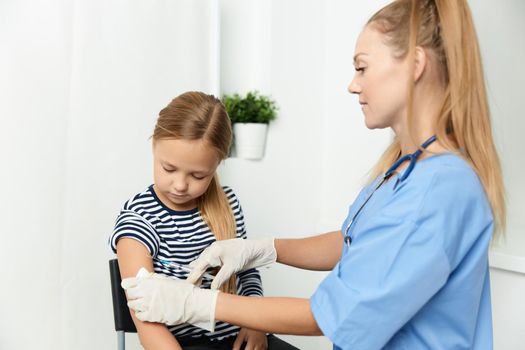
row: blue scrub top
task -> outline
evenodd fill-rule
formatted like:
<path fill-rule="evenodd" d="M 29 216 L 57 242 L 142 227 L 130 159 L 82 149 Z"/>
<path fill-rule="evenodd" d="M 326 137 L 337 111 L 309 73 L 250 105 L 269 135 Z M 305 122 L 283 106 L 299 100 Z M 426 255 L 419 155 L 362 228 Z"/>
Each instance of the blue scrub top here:
<path fill-rule="evenodd" d="M 492 330 L 488 257 L 488 249 L 493 229 L 493 216 L 483 188 L 475 172 L 462 158 L 451 153 L 444 153 L 419 160 L 411 174 L 400 183 L 396 174 L 375 192 L 356 219 L 349 231 L 353 240 L 350 247 L 344 244 L 341 259 L 321 284 L 311 299 L 311 309 L 321 330 L 334 344 L 334 349 L 368 350 L 383 349 L 492 349 Z M 363 189 L 351 207 L 342 228 L 343 234 L 349 222 L 377 183 L 377 180 Z"/>

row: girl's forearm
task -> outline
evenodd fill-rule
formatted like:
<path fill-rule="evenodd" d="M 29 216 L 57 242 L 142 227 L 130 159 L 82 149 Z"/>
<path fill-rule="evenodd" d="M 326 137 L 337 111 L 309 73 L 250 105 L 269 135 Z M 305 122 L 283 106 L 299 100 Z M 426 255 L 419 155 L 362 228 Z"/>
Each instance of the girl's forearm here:
<path fill-rule="evenodd" d="M 157 323 L 143 322 L 137 319 L 136 318 L 133 311 L 131 311 L 132 318 L 135 324 L 139 338 L 141 344 L 145 350 L 182 350 L 182 348 L 171 332 L 167 329 L 166 325 Z"/>
<path fill-rule="evenodd" d="M 251 329 L 272 333 L 302 335 L 322 335 L 310 309 L 309 299 L 274 297 L 248 297 L 233 295 L 220 292 L 217 301 L 215 318 L 222 321 Z"/>
<path fill-rule="evenodd" d="M 133 239 L 123 238 L 118 241 L 117 246 L 117 253 L 121 277 L 123 278 L 135 276 L 140 268 L 145 267 L 148 271 L 153 271 L 153 265 L 152 260 L 145 246 Z M 164 324 L 145 322 L 140 321 L 135 317 L 134 312 L 130 310 L 133 321 L 136 327 L 139 338 L 142 345 L 146 350 L 183 350 L 176 339 Z"/>
<path fill-rule="evenodd" d="M 324 234 L 300 239 L 275 239 L 275 246 L 277 253 L 277 261 L 283 264 L 310 270 L 327 271 L 332 270 L 340 258 L 343 244 L 343 236 L 341 231 L 335 231 Z"/>

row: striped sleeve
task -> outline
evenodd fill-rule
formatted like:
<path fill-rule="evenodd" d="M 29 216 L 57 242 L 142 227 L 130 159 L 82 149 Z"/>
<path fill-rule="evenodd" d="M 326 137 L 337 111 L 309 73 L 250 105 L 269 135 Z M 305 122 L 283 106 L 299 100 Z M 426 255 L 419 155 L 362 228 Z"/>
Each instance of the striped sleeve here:
<path fill-rule="evenodd" d="M 237 276 L 241 282 L 242 287 L 239 294 L 245 296 L 263 296 L 262 281 L 258 270 L 254 269 L 250 269 L 239 273 L 238 272 Z"/>
<path fill-rule="evenodd" d="M 239 288 L 239 295 L 248 296 L 263 296 L 262 280 L 261 279 L 260 274 L 257 269 L 248 269 L 250 270 L 243 271 L 237 274 L 241 288 Z M 244 215 L 239 201 L 232 189 L 228 187 L 224 187 L 224 190 L 227 196 L 236 222 L 237 230 L 236 237 L 246 239 L 247 237 L 246 229 L 244 221 Z"/>
<path fill-rule="evenodd" d="M 116 252 L 116 246 L 119 239 L 124 238 L 129 238 L 137 240 L 147 248 L 152 257 L 158 254 L 160 243 L 158 235 L 152 224 L 143 217 L 134 211 L 123 209 L 117 218 L 115 226 L 109 240 L 110 247 L 115 254 Z"/>

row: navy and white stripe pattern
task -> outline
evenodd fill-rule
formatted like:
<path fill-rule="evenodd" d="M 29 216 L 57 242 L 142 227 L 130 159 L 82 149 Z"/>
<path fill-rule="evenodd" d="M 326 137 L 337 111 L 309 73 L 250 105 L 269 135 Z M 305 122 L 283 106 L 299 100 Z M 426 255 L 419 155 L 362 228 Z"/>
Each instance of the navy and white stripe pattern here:
<path fill-rule="evenodd" d="M 156 195 L 152 185 L 142 192 L 136 195 L 125 203 L 116 221 L 115 227 L 109 241 L 112 250 L 116 253 L 116 245 L 118 240 L 123 237 L 135 239 L 144 244 L 153 258 L 154 269 L 156 273 L 172 276 L 182 279 L 186 279 L 188 274 L 185 270 L 167 267 L 158 260 L 168 260 L 180 265 L 186 266 L 200 255 L 203 250 L 216 240 L 214 235 L 202 218 L 197 208 L 186 211 L 174 211 L 163 204 Z M 222 322 L 217 322 L 214 333 L 186 324 L 170 327 L 170 331 L 178 338 L 187 337 L 208 337 L 213 340 L 217 340 L 227 337 L 237 335 L 239 327 Z M 237 274 L 237 294 L 247 296 L 262 296 L 262 285 L 259 273 L 255 268 Z M 242 210 L 238 200 L 231 188 L 223 187 L 228 199 L 236 221 L 237 230 L 236 235 L 241 238 L 246 238 L 246 232 Z M 212 281 L 204 276 L 202 283 L 202 288 L 209 288 Z"/>

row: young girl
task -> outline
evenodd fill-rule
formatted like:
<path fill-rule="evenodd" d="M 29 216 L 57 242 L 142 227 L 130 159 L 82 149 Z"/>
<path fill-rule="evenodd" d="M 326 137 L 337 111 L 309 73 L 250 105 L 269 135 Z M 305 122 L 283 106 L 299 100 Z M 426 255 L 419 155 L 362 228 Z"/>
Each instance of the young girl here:
<path fill-rule="evenodd" d="M 200 92 L 187 92 L 177 97 L 161 111 L 152 137 L 154 184 L 131 198 L 124 205 L 117 219 L 110 241 L 111 249 L 117 253 L 122 278 L 134 276 L 141 267 L 160 274 L 185 279 L 188 273 L 188 264 L 199 256 L 203 249 L 215 241 L 231 238 L 247 238 L 242 211 L 238 199 L 230 188 L 220 186 L 216 172 L 219 162 L 227 157 L 232 138 L 230 122 L 224 107 L 218 99 Z M 144 349 L 196 349 L 203 348 L 232 349 L 233 345 L 238 348 L 245 342 L 250 349 L 266 349 L 268 340 L 265 333 L 239 327 L 219 321 L 213 333 L 189 324 L 184 324 L 168 328 L 164 324 L 141 322 L 131 313 Z M 230 278 L 220 289 L 224 292 L 246 296 L 262 296 L 261 278 L 255 269 L 249 269 Z M 202 288 L 209 288 L 211 279 L 203 277 Z M 270 341 L 275 341 L 274 337 L 270 335 Z"/>
<path fill-rule="evenodd" d="M 304 239 L 248 240 L 227 240 L 215 243 L 194 263 L 195 271 L 187 280 L 195 281 L 208 265 L 222 264 L 226 271 L 240 271 L 246 266 L 258 266 L 272 260 L 293 266 L 315 270 L 332 270 L 310 299 L 274 298 L 247 298 L 219 292 L 215 303 L 208 299 L 215 318 L 254 329 L 295 334 L 325 334 L 334 344 L 335 349 L 492 349 L 492 333 L 488 251 L 493 232 L 500 232 L 505 226 L 504 192 L 499 162 L 492 138 L 488 106 L 478 45 L 470 10 L 465 0 L 397 0 L 377 12 L 369 21 L 357 40 L 354 62 L 356 72 L 348 91 L 358 95 L 368 128 L 392 128 L 396 137 L 376 166 L 373 181 L 363 189 L 351 207 L 341 230 Z M 194 294 L 207 295 L 214 292 L 187 288 L 176 282 L 163 283 L 153 278 L 130 279 L 126 284 L 139 318 L 153 320 L 163 317 L 167 311 L 179 308 Z M 168 323 L 177 323 L 198 314 L 194 304 L 181 316 L 167 319 Z M 150 300 L 152 292 L 166 295 L 163 299 Z M 207 319 L 202 312 L 196 320 Z"/>

